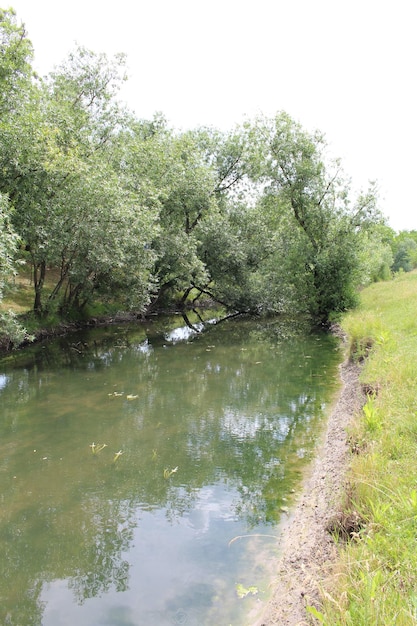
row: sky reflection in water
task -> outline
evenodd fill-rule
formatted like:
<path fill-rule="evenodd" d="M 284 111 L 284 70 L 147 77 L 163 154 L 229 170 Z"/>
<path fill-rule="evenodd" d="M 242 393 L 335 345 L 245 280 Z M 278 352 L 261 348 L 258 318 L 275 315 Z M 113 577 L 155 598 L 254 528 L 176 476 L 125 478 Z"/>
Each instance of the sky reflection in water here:
<path fill-rule="evenodd" d="M 301 332 L 280 322 L 233 321 L 209 328 L 182 326 L 177 318 L 175 329 L 166 322 L 101 330 L 38 347 L 23 365 L 0 373 L 0 398 L 2 405 L 0 475 L 5 486 L 0 528 L 2 623 L 87 626 L 156 624 L 243 624 L 249 611 L 258 609 L 266 599 L 267 584 L 273 568 L 276 527 L 297 483 L 318 433 L 324 409 L 338 385 L 339 349 L 335 338 Z M 235 584 L 258 587 L 259 594 L 238 598 Z M 92 454 L 91 442 L 108 444 L 99 454 Z M 115 462 L 115 452 L 124 452 Z"/>

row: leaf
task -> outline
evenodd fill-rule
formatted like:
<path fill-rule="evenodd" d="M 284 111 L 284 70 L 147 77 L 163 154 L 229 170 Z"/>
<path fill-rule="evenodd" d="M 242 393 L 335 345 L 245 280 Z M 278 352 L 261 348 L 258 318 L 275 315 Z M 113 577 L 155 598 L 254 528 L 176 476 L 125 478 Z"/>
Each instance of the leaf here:
<path fill-rule="evenodd" d="M 324 615 L 320 612 L 313 606 L 307 606 L 306 608 L 307 612 L 308 612 L 312 615 L 318 620 L 322 623 L 324 624 Z"/>
<path fill-rule="evenodd" d="M 247 588 L 245 588 L 242 584 L 238 583 L 236 583 L 236 591 L 239 598 L 243 598 L 250 594 L 255 595 L 259 592 L 258 588 L 255 586 L 251 586 Z"/>

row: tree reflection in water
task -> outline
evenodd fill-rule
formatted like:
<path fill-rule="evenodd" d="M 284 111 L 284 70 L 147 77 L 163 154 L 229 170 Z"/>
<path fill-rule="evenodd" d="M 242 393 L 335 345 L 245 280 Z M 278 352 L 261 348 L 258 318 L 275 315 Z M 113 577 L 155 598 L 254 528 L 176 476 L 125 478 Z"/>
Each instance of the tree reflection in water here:
<path fill-rule="evenodd" d="M 340 357 L 334 338 L 309 333 L 279 321 L 235 320 L 204 330 L 198 317 L 182 330 L 174 330 L 162 321 L 141 326 L 106 329 L 46 344 L 24 354 L 25 361 L 1 376 L 3 417 L 0 427 L 0 469 L 4 485 L 0 518 L 0 622 L 13 625 L 40 625 L 45 608 L 43 591 L 46 585 L 65 580 L 79 606 L 91 598 L 102 598 L 111 592 L 126 593 L 131 585 L 134 544 L 139 541 L 143 551 L 142 584 L 146 588 L 147 544 L 141 528 L 152 534 L 163 527 L 160 517 L 183 538 L 190 532 L 195 541 L 212 541 L 210 532 L 221 538 L 223 548 L 204 542 L 204 550 L 221 555 L 229 540 L 241 532 L 274 529 L 298 481 L 320 427 L 323 410 L 338 385 L 337 367 Z M 90 445 L 94 440 L 109 444 L 100 454 L 92 455 Z M 182 608 L 178 604 L 184 593 L 179 586 L 177 601 L 164 600 L 174 613 Z M 123 448 L 123 454 L 116 464 L 111 462 L 116 451 Z M 170 475 L 165 470 L 178 466 L 178 471 Z"/>

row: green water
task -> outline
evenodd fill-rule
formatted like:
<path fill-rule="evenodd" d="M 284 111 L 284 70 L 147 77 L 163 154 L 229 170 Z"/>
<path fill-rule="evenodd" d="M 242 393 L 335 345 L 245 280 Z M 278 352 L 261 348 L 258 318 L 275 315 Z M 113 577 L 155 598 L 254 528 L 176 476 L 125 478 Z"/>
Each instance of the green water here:
<path fill-rule="evenodd" d="M 0 624 L 18 626 L 127 626 L 152 625 L 241 626 L 249 623 L 268 599 L 268 583 L 274 576 L 279 523 L 299 485 L 300 476 L 311 455 L 327 408 L 338 386 L 339 343 L 331 335 L 310 333 L 293 322 L 234 320 L 202 326 L 195 333 L 179 317 L 133 326 L 113 326 L 28 349 L 17 361 L 0 364 Z M 254 592 L 240 598 L 238 592 L 252 587 Z M 99 453 L 97 444 L 107 444 Z"/>

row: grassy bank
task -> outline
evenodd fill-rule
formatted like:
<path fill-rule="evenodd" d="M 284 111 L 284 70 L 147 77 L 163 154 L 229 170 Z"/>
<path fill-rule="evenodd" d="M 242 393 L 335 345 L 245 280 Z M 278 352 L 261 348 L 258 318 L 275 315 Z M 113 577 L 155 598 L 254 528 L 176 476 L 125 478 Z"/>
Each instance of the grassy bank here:
<path fill-rule="evenodd" d="M 94 320 L 111 319 L 118 315 L 121 308 L 117 302 L 98 302 L 86 308 L 82 313 L 68 315 L 65 319 L 53 308 L 41 317 L 35 315 L 33 311 L 34 297 L 34 291 L 33 282 L 29 271 L 23 268 L 15 278 L 13 284 L 9 285 L 3 298 L 0 302 L 0 313 L 10 313 L 15 317 L 10 321 L 9 317 L 2 323 L 6 325 L 0 328 L 0 357 L 20 345 L 24 345 L 36 338 L 45 338 L 49 336 L 61 335 L 76 329 L 80 326 Z M 57 280 L 57 273 L 50 271 L 44 286 L 44 294 L 49 294 Z"/>
<path fill-rule="evenodd" d="M 345 317 L 342 325 L 350 338 L 351 358 L 360 359 L 366 356 L 361 375 L 361 381 L 369 397 L 349 434 L 352 453 L 350 473 L 347 478 L 344 518 L 356 520 L 356 528 L 351 529 L 351 537 L 346 544 L 340 539 L 341 557 L 330 583 L 323 590 L 323 612 L 316 615 L 318 621 L 329 626 L 347 625 L 358 626 L 401 626 L 417 624 L 417 272 L 401 275 L 393 281 L 375 284 L 362 292 L 360 308 Z"/>

